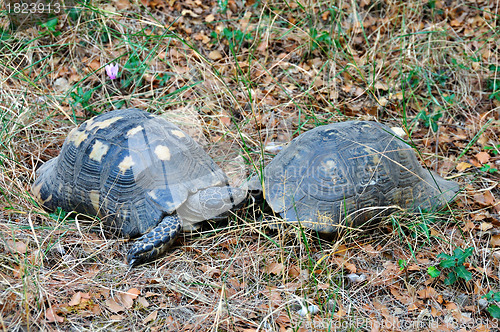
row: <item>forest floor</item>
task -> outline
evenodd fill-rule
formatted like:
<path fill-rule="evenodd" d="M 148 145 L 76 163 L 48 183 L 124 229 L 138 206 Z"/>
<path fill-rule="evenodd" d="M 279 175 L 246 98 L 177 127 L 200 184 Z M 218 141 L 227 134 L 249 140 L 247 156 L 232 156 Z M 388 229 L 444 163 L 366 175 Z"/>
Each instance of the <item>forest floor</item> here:
<path fill-rule="evenodd" d="M 9 29 L 5 10 L 15 1 L 3 1 L 0 34 L 0 168 L 0 326 L 3 330 L 22 331 L 50 330 L 247 331 L 497 331 L 500 314 L 500 215 L 500 135 L 500 6 L 497 1 L 419 0 L 413 1 L 379 0 L 344 1 L 172 0 L 93 0 L 74 6 L 55 18 L 26 14 L 12 16 L 18 30 Z M 30 192 L 37 167 L 58 154 L 68 131 L 94 115 L 123 107 L 137 107 L 166 117 L 193 136 L 225 171 L 236 187 L 267 164 L 282 146 L 301 133 L 327 123 L 357 119 L 377 121 L 401 129 L 418 152 L 420 164 L 461 185 L 456 200 L 439 213 L 404 211 L 392 214 L 369 229 L 353 230 L 329 241 L 296 227 L 271 232 L 257 215 L 258 205 L 237 210 L 228 222 L 207 225 L 201 233 L 183 235 L 165 255 L 152 263 L 129 269 L 125 257 L 131 241 L 101 233 L 98 221 L 81 215 L 44 212 Z M 106 74 L 105 65 L 119 64 L 116 80 Z"/>

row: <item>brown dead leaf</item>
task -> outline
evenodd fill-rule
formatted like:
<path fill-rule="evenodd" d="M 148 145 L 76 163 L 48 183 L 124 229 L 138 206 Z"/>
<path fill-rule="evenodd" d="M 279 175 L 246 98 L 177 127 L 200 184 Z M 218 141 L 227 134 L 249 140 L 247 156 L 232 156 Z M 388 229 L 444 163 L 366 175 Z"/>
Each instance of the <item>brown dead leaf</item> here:
<path fill-rule="evenodd" d="M 143 320 L 143 324 L 146 324 L 150 322 L 151 321 L 152 321 L 156 320 L 158 313 L 158 311 L 156 310 L 152 312 Z"/>
<path fill-rule="evenodd" d="M 17 240 L 7 240 L 6 242 L 9 249 L 17 253 L 21 254 L 25 254 L 27 251 L 27 246 L 23 241 Z"/>
<path fill-rule="evenodd" d="M 125 294 L 128 294 L 132 299 L 136 299 L 140 294 L 140 290 L 139 290 L 136 288 L 132 288 L 128 290 Z"/>
<path fill-rule="evenodd" d="M 191 10 L 185 9 L 183 11 L 182 9 L 181 15 L 184 16 L 188 15 L 194 18 L 196 18 L 200 16 Z"/>
<path fill-rule="evenodd" d="M 450 310 L 454 311 L 452 310 L 457 310 L 457 311 L 459 310 L 457 305 L 455 303 L 451 302 L 447 302 L 445 305 L 446 309 Z"/>
<path fill-rule="evenodd" d="M 93 314 L 98 315 L 102 314 L 101 313 L 101 310 L 99 304 L 95 304 L 91 306 L 90 310 Z"/>
<path fill-rule="evenodd" d="M 268 48 L 269 44 L 268 45 L 268 41 L 269 40 L 265 39 L 261 41 L 257 47 L 257 51 L 261 52 L 261 53 L 265 52 Z"/>
<path fill-rule="evenodd" d="M 494 205 L 495 199 L 491 192 L 489 191 L 484 191 L 486 192 L 475 194 L 473 197 L 476 203 L 477 203 L 482 206 L 490 206 Z"/>
<path fill-rule="evenodd" d="M 123 320 L 124 318 L 124 316 L 122 315 L 111 315 L 110 318 L 110 320 L 119 321 Z"/>
<path fill-rule="evenodd" d="M 343 257 L 334 256 L 332 259 L 339 267 L 342 267 L 346 269 L 351 273 L 356 273 L 357 271 L 357 270 L 356 266 L 352 263 L 349 262 Z"/>
<path fill-rule="evenodd" d="M 105 302 L 106 305 L 111 312 L 116 313 L 120 312 L 125 310 L 125 308 L 123 307 L 114 300 L 112 298 L 108 298 Z"/>
<path fill-rule="evenodd" d="M 282 327 L 286 328 L 290 326 L 290 318 L 287 316 L 289 315 L 282 314 L 278 316 L 275 321 L 276 321 L 276 323 Z"/>
<path fill-rule="evenodd" d="M 137 300 L 138 303 L 142 305 L 142 306 L 146 308 L 149 307 L 149 303 L 144 297 L 140 296 L 139 296 Z"/>
<path fill-rule="evenodd" d="M 272 263 L 271 263 L 265 267 L 265 271 L 269 274 L 279 275 L 280 274 L 284 271 L 284 266 L 282 263 L 278 263 L 274 262 Z"/>
<path fill-rule="evenodd" d="M 127 0 L 118 0 L 114 2 L 117 9 L 121 10 L 125 10 L 130 8 L 131 6 L 130 2 Z"/>
<path fill-rule="evenodd" d="M 216 50 L 212 51 L 208 54 L 208 56 L 211 60 L 215 60 L 216 61 L 222 59 L 223 56 L 222 55 L 220 51 Z"/>
<path fill-rule="evenodd" d="M 488 162 L 490 160 L 491 156 L 486 152 L 479 152 L 479 153 L 475 155 L 476 159 L 482 164 L 484 164 Z"/>
<path fill-rule="evenodd" d="M 205 17 L 205 22 L 210 23 L 214 21 L 215 20 L 215 16 L 212 14 L 210 14 Z"/>
<path fill-rule="evenodd" d="M 231 117 L 227 114 L 225 114 L 225 111 L 220 117 L 220 119 L 221 123 L 225 126 L 229 126 L 231 123 Z"/>
<path fill-rule="evenodd" d="M 117 295 L 117 297 L 120 301 L 123 306 L 127 309 L 131 308 L 133 305 L 133 301 L 134 301 L 131 295 L 127 293 L 121 293 Z"/>
<path fill-rule="evenodd" d="M 78 292 L 73 295 L 71 301 L 67 304 L 70 306 L 75 306 L 79 304 L 80 304 L 81 300 L 82 294 L 81 292 Z"/>
<path fill-rule="evenodd" d="M 457 170 L 461 172 L 464 171 L 469 168 L 473 166 L 469 163 L 465 162 L 460 162 L 456 167 Z"/>
<path fill-rule="evenodd" d="M 482 231 L 486 231 L 492 228 L 493 228 L 493 224 L 489 222 L 482 222 L 480 225 L 480 230 Z"/>
<path fill-rule="evenodd" d="M 464 226 L 461 228 L 463 232 L 467 232 L 471 230 L 475 229 L 475 227 L 476 227 L 474 223 L 470 221 L 466 222 Z"/>
<path fill-rule="evenodd" d="M 495 248 L 496 247 L 500 247 L 500 234 L 499 234 L 492 236 L 490 242 L 490 246 Z"/>
<path fill-rule="evenodd" d="M 422 299 L 435 299 L 438 295 L 435 289 L 431 287 L 426 287 L 426 288 L 419 291 L 418 292 L 418 297 Z"/>
<path fill-rule="evenodd" d="M 290 277 L 297 278 L 299 275 L 300 277 L 300 268 L 298 266 L 294 265 L 293 265 L 288 268 L 288 274 Z"/>
<path fill-rule="evenodd" d="M 88 66 L 94 71 L 98 70 L 101 66 L 100 61 L 96 59 L 92 60 Z"/>
<path fill-rule="evenodd" d="M 378 90 L 380 90 L 387 91 L 389 88 L 389 86 L 385 83 L 378 81 L 374 84 L 374 88 Z"/>
<path fill-rule="evenodd" d="M 57 316 L 56 310 L 52 307 L 51 307 L 47 309 L 45 313 L 45 318 L 46 318 L 48 322 L 55 322 L 62 323 L 64 320 L 64 318 L 58 315 Z"/>

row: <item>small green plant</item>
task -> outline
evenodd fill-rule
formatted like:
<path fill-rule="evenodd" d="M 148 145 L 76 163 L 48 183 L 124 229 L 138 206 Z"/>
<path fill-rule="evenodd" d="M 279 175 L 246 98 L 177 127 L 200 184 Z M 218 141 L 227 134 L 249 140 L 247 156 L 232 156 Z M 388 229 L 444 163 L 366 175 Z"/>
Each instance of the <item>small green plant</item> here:
<path fill-rule="evenodd" d="M 489 153 L 491 153 L 496 156 L 500 153 L 500 144 L 498 144 L 494 146 L 485 146 L 484 148 L 485 150 L 489 150 Z"/>
<path fill-rule="evenodd" d="M 90 109 L 90 105 L 89 102 L 92 96 L 93 92 L 93 90 L 88 90 L 84 92 L 82 88 L 83 87 L 77 87 L 76 92 L 71 92 L 70 96 L 73 101 L 72 103 L 71 103 L 73 107 L 79 104 L 81 105 L 83 109 L 88 110 L 86 109 Z"/>
<path fill-rule="evenodd" d="M 406 269 L 408 264 L 406 260 L 402 259 L 399 259 L 398 262 L 399 267 L 401 271 L 405 270 Z"/>
<path fill-rule="evenodd" d="M 453 251 L 453 255 L 450 255 L 443 253 L 440 254 L 436 257 L 442 259 L 438 266 L 444 269 L 451 269 L 446 278 L 443 282 L 447 285 L 453 285 L 460 277 L 466 281 L 470 281 L 472 278 L 472 274 L 465 268 L 464 264 L 466 259 L 471 255 L 473 251 L 473 247 L 470 247 L 464 250 L 457 248 Z M 440 275 L 440 271 L 437 267 L 433 266 L 428 268 L 428 274 L 434 278 Z"/>
<path fill-rule="evenodd" d="M 312 28 L 310 34 L 311 39 L 311 43 L 310 50 L 311 52 L 318 48 L 322 49 L 323 50 L 333 45 L 333 42 L 330 33 L 326 31 L 318 32 L 317 28 Z"/>
<path fill-rule="evenodd" d="M 489 96 L 489 100 L 494 98 L 499 101 L 500 101 L 500 79 L 496 77 L 498 72 L 500 68 L 494 65 L 490 65 L 489 69 L 495 74 L 495 78 L 489 78 L 487 81 L 487 89 L 492 92 Z"/>
<path fill-rule="evenodd" d="M 499 306 L 495 304 L 490 304 L 492 303 L 496 302 L 500 302 L 500 292 L 497 292 L 491 291 L 486 294 L 482 297 L 487 299 L 490 305 L 487 310 L 493 318 L 498 319 L 500 318 L 500 308 Z"/>
<path fill-rule="evenodd" d="M 51 218 L 56 221 L 60 221 L 65 219 L 69 213 L 65 211 L 59 207 L 57 207 L 56 210 L 49 214 L 50 218 Z"/>
<path fill-rule="evenodd" d="M 429 126 L 434 131 L 432 132 L 437 132 L 438 128 L 438 123 L 439 119 L 443 116 L 442 112 L 437 112 L 432 114 L 428 114 L 424 109 L 417 114 L 415 120 L 421 119 L 424 121 L 424 125 L 428 128 Z"/>
<path fill-rule="evenodd" d="M 490 166 L 492 165 L 486 164 L 484 165 L 480 168 L 481 171 L 493 174 L 497 172 L 499 170 L 496 168 Z"/>
<path fill-rule="evenodd" d="M 222 38 L 226 38 L 230 44 L 231 45 L 241 45 L 244 41 L 252 39 L 252 35 L 249 33 L 245 33 L 240 30 L 233 30 L 226 28 L 224 28 L 222 32 Z"/>
<path fill-rule="evenodd" d="M 58 18 L 56 17 L 54 18 L 53 18 L 44 23 L 40 24 L 40 27 L 45 28 L 48 30 L 46 31 L 41 31 L 40 34 L 42 35 L 46 35 L 47 33 L 51 34 L 56 37 L 57 36 L 61 34 L 61 32 L 55 29 L 58 23 Z"/>
<path fill-rule="evenodd" d="M 220 9 L 219 8 L 219 12 L 223 14 L 227 11 L 227 7 L 228 3 L 229 0 L 217 0 L 217 3 Z"/>

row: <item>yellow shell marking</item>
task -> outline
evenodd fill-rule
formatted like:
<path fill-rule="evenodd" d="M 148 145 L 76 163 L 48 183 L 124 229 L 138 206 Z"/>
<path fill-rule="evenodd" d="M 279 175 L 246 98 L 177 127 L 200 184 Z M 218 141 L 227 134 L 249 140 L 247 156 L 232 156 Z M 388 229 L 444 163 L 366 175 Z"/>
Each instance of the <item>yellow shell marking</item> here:
<path fill-rule="evenodd" d="M 94 119 L 91 119 L 87 121 L 86 131 L 89 131 L 95 128 L 103 129 L 108 127 L 115 122 L 123 118 L 121 117 L 114 117 L 107 120 L 102 121 L 98 122 L 94 122 Z"/>
<path fill-rule="evenodd" d="M 121 173 L 123 174 L 134 165 L 135 165 L 135 162 L 133 160 L 131 156 L 126 156 L 123 160 L 118 166 L 118 169 L 119 167 Z"/>
<path fill-rule="evenodd" d="M 168 147 L 162 145 L 158 145 L 155 149 L 154 152 L 160 160 L 170 160 L 171 155 Z"/>
<path fill-rule="evenodd" d="M 99 212 L 100 208 L 99 202 L 100 200 L 100 194 L 98 190 L 91 190 L 89 194 L 89 197 L 93 207 L 96 212 Z"/>
<path fill-rule="evenodd" d="M 68 141 L 71 142 L 77 147 L 86 139 L 87 139 L 88 135 L 85 131 L 79 131 L 78 128 L 74 128 L 70 133 L 68 136 Z"/>
<path fill-rule="evenodd" d="M 182 138 L 186 136 L 182 131 L 178 130 L 173 130 L 171 133 L 176 136 L 180 138 Z"/>
<path fill-rule="evenodd" d="M 40 190 L 43 184 L 43 182 L 40 182 L 40 183 L 34 186 L 32 186 L 32 192 L 35 197 L 37 200 L 41 200 L 40 197 Z"/>
<path fill-rule="evenodd" d="M 52 194 L 50 194 L 48 198 L 42 201 L 42 204 L 46 204 L 45 203 L 50 201 L 52 198 Z"/>
<path fill-rule="evenodd" d="M 109 148 L 109 146 L 97 140 L 96 140 L 94 144 L 91 152 L 89 156 L 89 158 L 98 162 L 101 162 L 102 158 L 107 152 Z"/>
<path fill-rule="evenodd" d="M 128 137 L 132 136 L 141 131 L 144 129 L 142 126 L 138 126 L 136 127 L 131 129 L 127 132 L 126 136 Z"/>

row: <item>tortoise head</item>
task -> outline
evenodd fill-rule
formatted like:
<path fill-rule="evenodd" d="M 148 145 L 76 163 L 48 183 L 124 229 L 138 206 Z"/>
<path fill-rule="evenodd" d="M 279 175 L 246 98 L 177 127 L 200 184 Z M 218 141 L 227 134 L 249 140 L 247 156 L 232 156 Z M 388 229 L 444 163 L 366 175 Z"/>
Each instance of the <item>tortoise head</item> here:
<path fill-rule="evenodd" d="M 243 204 L 247 195 L 247 190 L 228 186 L 224 186 L 222 187 L 212 187 L 201 190 L 191 195 L 185 203 L 177 211 L 184 224 L 190 224 L 206 220 L 224 218 L 230 210 L 237 208 L 242 204 Z"/>
<path fill-rule="evenodd" d="M 44 164 L 36 171 L 36 175 L 37 179 L 32 185 L 31 190 L 36 200 L 44 207 L 52 211 L 57 206 L 56 197 L 57 196 L 53 189 L 55 185 L 54 174 L 54 167 L 57 162 L 57 158 L 53 158 Z"/>

